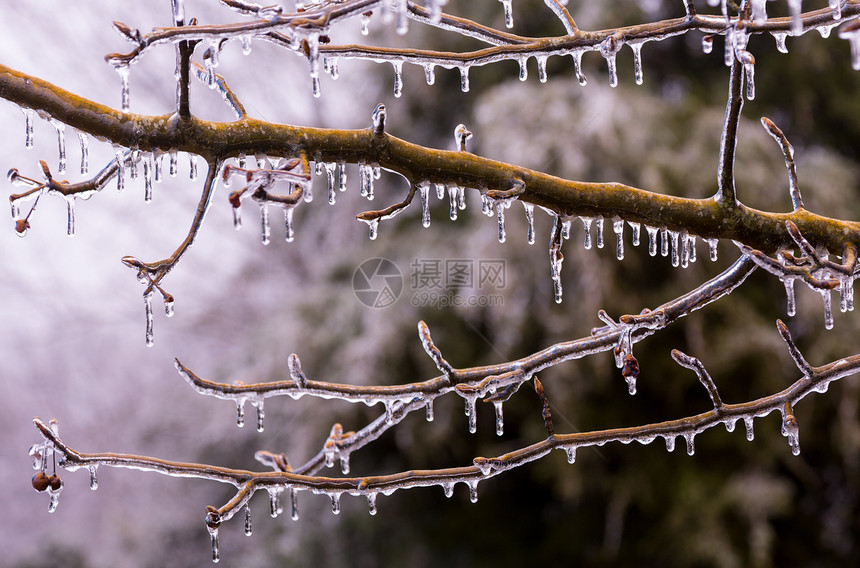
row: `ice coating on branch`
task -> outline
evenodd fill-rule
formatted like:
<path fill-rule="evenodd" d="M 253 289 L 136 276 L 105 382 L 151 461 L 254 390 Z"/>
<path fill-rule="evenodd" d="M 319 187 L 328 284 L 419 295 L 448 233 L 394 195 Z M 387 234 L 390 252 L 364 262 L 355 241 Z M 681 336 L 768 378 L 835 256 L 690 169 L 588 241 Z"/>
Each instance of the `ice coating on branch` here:
<path fill-rule="evenodd" d="M 58 174 L 66 174 L 66 156 L 65 133 L 65 124 L 57 120 L 52 118 L 50 122 L 57 132 L 58 146 Z"/>
<path fill-rule="evenodd" d="M 647 232 L 649 241 L 648 246 L 648 251 L 650 256 L 656 256 L 657 252 L 658 234 L 658 228 L 656 227 L 646 226 L 646 232 Z"/>
<path fill-rule="evenodd" d="M 609 80 L 609 85 L 613 88 L 617 86 L 618 82 L 616 60 L 616 56 L 623 43 L 614 36 L 608 36 L 604 41 L 599 44 L 599 50 L 602 56 L 606 59 L 608 68 Z"/>
<path fill-rule="evenodd" d="M 78 135 L 80 143 L 81 152 L 81 156 L 80 171 L 81 175 L 86 175 L 88 172 L 88 134 L 84 132 L 78 131 Z"/>
<path fill-rule="evenodd" d="M 637 85 L 643 85 L 643 72 L 641 54 L 642 43 L 631 43 L 630 46 L 633 52 L 634 62 L 634 73 L 635 81 Z"/>
<path fill-rule="evenodd" d="M 403 82 L 402 77 L 402 68 L 403 62 L 401 61 L 395 60 L 391 62 L 394 72 L 394 84 L 393 93 L 395 97 L 399 98 L 402 94 L 402 86 Z"/>
<path fill-rule="evenodd" d="M 514 24 L 512 9 L 512 0 L 498 0 L 503 4 L 505 22 L 505 26 L 509 29 L 513 28 Z"/>
<path fill-rule="evenodd" d="M 429 182 L 422 182 L 417 185 L 420 194 L 422 209 L 422 224 L 424 228 L 429 228 L 431 223 L 429 197 Z"/>
<path fill-rule="evenodd" d="M 25 119 L 25 148 L 29 149 L 33 149 L 34 128 L 33 119 L 34 111 L 29 108 L 23 108 L 21 109 Z"/>
<path fill-rule="evenodd" d="M 624 221 L 621 219 L 613 220 L 613 230 L 616 236 L 616 256 L 618 260 L 623 260 L 624 256 L 624 246 L 623 235 Z"/>
<path fill-rule="evenodd" d="M 860 71 L 860 19 L 855 19 L 844 25 L 840 30 L 837 37 L 850 41 L 852 69 Z"/>
<path fill-rule="evenodd" d="M 535 242 L 534 210 L 534 205 L 530 203 L 522 201 L 524 209 L 528 227 L 527 234 L 527 240 L 528 244 L 533 245 Z"/>

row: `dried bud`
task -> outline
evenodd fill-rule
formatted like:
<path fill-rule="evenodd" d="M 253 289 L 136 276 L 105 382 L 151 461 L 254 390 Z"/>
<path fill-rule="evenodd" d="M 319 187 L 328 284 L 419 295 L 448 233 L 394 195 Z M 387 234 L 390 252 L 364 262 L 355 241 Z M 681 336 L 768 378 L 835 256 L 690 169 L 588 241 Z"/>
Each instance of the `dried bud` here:
<path fill-rule="evenodd" d="M 638 360 L 631 354 L 629 353 L 624 356 L 623 362 L 622 375 L 625 379 L 628 378 L 638 378 L 640 371 Z"/>
<path fill-rule="evenodd" d="M 50 479 L 45 473 L 40 471 L 35 474 L 32 478 L 32 485 L 36 491 L 41 492 L 46 491 L 50 483 Z"/>
<path fill-rule="evenodd" d="M 53 473 L 48 479 L 50 487 L 53 491 L 57 491 L 61 489 L 63 485 L 63 482 L 59 476 Z"/>
<path fill-rule="evenodd" d="M 230 193 L 228 199 L 233 208 L 239 208 L 241 204 L 241 199 L 242 191 L 235 191 Z"/>
<path fill-rule="evenodd" d="M 8 172 L 7 175 L 8 182 L 15 183 L 19 175 L 19 171 L 15 168 L 11 168 Z"/>
<path fill-rule="evenodd" d="M 15 229 L 17 234 L 21 237 L 25 236 L 27 232 L 30 227 L 29 221 L 25 218 L 23 219 L 19 219 L 15 220 Z"/>
<path fill-rule="evenodd" d="M 332 41 L 331 40 L 330 36 L 323 34 L 319 36 L 318 41 L 321 44 L 328 44 Z"/>
<path fill-rule="evenodd" d="M 220 514 L 217 509 L 211 506 L 207 506 L 206 509 L 207 512 L 204 520 L 208 528 L 213 529 L 217 529 L 221 524 L 222 519 Z"/>

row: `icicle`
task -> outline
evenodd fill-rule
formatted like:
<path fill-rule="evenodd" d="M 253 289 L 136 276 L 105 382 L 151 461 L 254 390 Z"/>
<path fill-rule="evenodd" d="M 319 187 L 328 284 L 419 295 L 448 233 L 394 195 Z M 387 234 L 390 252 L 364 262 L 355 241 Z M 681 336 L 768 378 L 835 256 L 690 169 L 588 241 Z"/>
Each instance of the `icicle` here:
<path fill-rule="evenodd" d="M 240 230 L 242 226 L 240 207 L 232 207 L 233 221 L 233 225 L 235 230 Z"/>
<path fill-rule="evenodd" d="M 641 227 L 641 223 L 628 221 L 628 225 L 632 228 L 632 234 L 631 241 L 634 246 L 640 246 Z"/>
<path fill-rule="evenodd" d="M 695 434 L 689 433 L 684 435 L 685 441 L 686 439 L 686 444 L 687 454 L 690 456 L 694 455 L 695 451 L 694 438 Z"/>
<path fill-rule="evenodd" d="M 237 420 L 236 420 L 238 428 L 243 428 L 245 423 L 244 418 L 244 409 L 245 399 L 241 398 L 236 400 L 237 414 Z"/>
<path fill-rule="evenodd" d="M 265 202 L 260 203 L 261 221 L 261 237 L 263 245 L 268 245 L 270 241 L 270 229 L 268 211 L 268 204 Z"/>
<path fill-rule="evenodd" d="M 752 417 L 743 417 L 746 433 L 746 439 L 749 441 L 753 441 L 754 437 L 754 425 Z"/>
<path fill-rule="evenodd" d="M 448 187 L 448 191 L 450 204 L 450 218 L 452 221 L 457 219 L 458 209 L 458 194 L 459 186 L 453 185 Z"/>
<path fill-rule="evenodd" d="M 21 108 L 25 118 L 25 148 L 32 149 L 34 144 L 34 128 L 33 119 L 34 111 L 29 108 Z"/>
<path fill-rule="evenodd" d="M 477 488 L 478 482 L 476 481 L 468 481 L 467 484 L 469 488 L 470 495 L 470 499 L 471 503 L 476 503 L 478 500 Z"/>
<path fill-rule="evenodd" d="M 124 188 L 125 176 L 125 153 L 122 147 L 114 143 L 113 148 L 115 154 L 115 158 L 117 166 L 117 190 L 121 192 Z"/>
<path fill-rule="evenodd" d="M 690 263 L 695 263 L 697 259 L 697 251 L 696 247 L 697 239 L 696 235 L 686 235 L 687 245 Z"/>
<path fill-rule="evenodd" d="M 257 423 L 257 432 L 264 432 L 264 419 L 265 415 L 264 410 L 264 399 L 259 399 L 261 400 L 251 402 L 256 409 Z"/>
<path fill-rule="evenodd" d="M 502 436 L 504 431 L 503 413 L 502 402 L 494 402 L 495 410 L 496 436 Z"/>
<path fill-rule="evenodd" d="M 67 209 L 67 233 L 69 237 L 74 236 L 75 232 L 75 200 L 74 196 L 66 197 Z"/>
<path fill-rule="evenodd" d="M 673 267 L 678 267 L 680 263 L 679 248 L 679 232 L 670 230 L 667 230 L 668 234 L 671 239 L 671 262 Z M 665 239 L 663 242 L 666 243 Z"/>
<path fill-rule="evenodd" d="M 727 432 L 732 433 L 735 429 L 736 423 L 736 419 L 729 419 L 724 422 L 725 429 L 726 427 Z"/>
<path fill-rule="evenodd" d="M 587 250 L 591 249 L 592 245 L 591 238 L 591 228 L 593 219 L 586 217 L 580 217 L 584 227 L 584 248 Z"/>
<path fill-rule="evenodd" d="M 176 150 L 170 150 L 169 153 L 169 173 L 171 177 L 175 177 L 177 175 L 178 165 L 178 155 Z M 240 162 L 240 167 L 244 168 L 244 164 Z"/>
<path fill-rule="evenodd" d="M 143 160 L 143 171 L 145 191 L 144 199 L 147 204 L 152 201 L 152 172 L 153 166 L 152 155 L 151 153 L 147 153 Z"/>
<path fill-rule="evenodd" d="M 368 194 L 368 189 L 372 182 L 369 171 L 369 167 L 365 164 L 359 164 L 360 191 L 360 195 L 365 198 Z"/>
<path fill-rule="evenodd" d="M 385 416 L 386 424 L 391 425 L 394 423 L 393 406 L 394 402 L 390 400 L 384 401 L 385 411 Z"/>
<path fill-rule="evenodd" d="M 629 44 L 633 52 L 634 60 L 634 71 L 635 81 L 637 85 L 643 85 L 643 70 L 642 66 L 641 53 L 642 43 L 637 43 L 633 44 Z"/>
<path fill-rule="evenodd" d="M 132 180 L 136 180 L 138 177 L 138 164 L 140 157 L 140 150 L 132 147 L 129 160 L 129 175 Z"/>
<path fill-rule="evenodd" d="M 460 72 L 461 80 L 461 91 L 465 93 L 469 91 L 469 66 L 463 66 L 459 68 Z"/>
<path fill-rule="evenodd" d="M 372 492 L 367 494 L 367 498 L 369 511 L 369 514 L 373 516 L 377 514 L 377 503 L 376 505 L 377 494 Z"/>
<path fill-rule="evenodd" d="M 51 119 L 50 122 L 55 129 L 56 129 L 58 142 L 58 174 L 66 174 L 66 156 L 65 133 L 65 124 L 55 119 Z"/>
<path fill-rule="evenodd" d="M 88 172 L 88 134 L 84 132 L 78 131 L 78 136 L 80 141 L 81 153 L 81 160 L 80 171 L 81 175 L 86 175 Z"/>
<path fill-rule="evenodd" d="M 324 70 L 329 73 L 333 80 L 337 80 L 339 78 L 339 74 L 338 59 L 335 57 L 327 57 L 323 59 Z"/>
<path fill-rule="evenodd" d="M 402 69 L 403 61 L 396 60 L 391 62 L 394 70 L 394 96 L 398 98 L 402 95 Z"/>
<path fill-rule="evenodd" d="M 825 328 L 828 330 L 832 329 L 834 324 L 831 302 L 830 290 L 820 290 L 824 306 Z"/>
<path fill-rule="evenodd" d="M 476 398 L 473 396 L 468 396 L 465 401 L 465 413 L 468 418 L 469 428 L 469 433 L 476 433 L 476 410 L 475 406 Z"/>
<path fill-rule="evenodd" d="M 713 47 L 713 35 L 705 35 L 702 39 L 702 47 L 703 53 L 708 54 L 712 53 Z"/>
<path fill-rule="evenodd" d="M 189 168 L 190 166 L 189 174 L 189 180 L 196 180 L 198 175 L 198 168 L 197 164 L 198 156 L 195 154 L 188 154 L 189 158 Z"/>
<path fill-rule="evenodd" d="M 788 53 L 786 42 L 787 34 L 784 32 L 771 32 L 772 35 L 775 41 L 777 50 L 782 53 Z"/>
<path fill-rule="evenodd" d="M 519 81 L 526 81 L 528 76 L 528 71 L 527 67 L 528 57 L 518 59 L 519 71 Z"/>
<path fill-rule="evenodd" d="M 829 7 L 830 7 L 833 13 L 833 20 L 840 20 L 842 16 L 842 0 L 828 0 Z"/>
<path fill-rule="evenodd" d="M 566 219 L 562 221 L 562 240 L 568 240 L 570 239 L 572 224 L 572 219 Z"/>
<path fill-rule="evenodd" d="M 711 261 L 717 261 L 718 257 L 718 239 L 710 238 L 705 239 L 708 245 L 709 249 L 709 256 Z"/>
<path fill-rule="evenodd" d="M 675 436 L 673 435 L 666 435 L 664 437 L 666 444 L 666 448 L 668 452 L 673 452 L 675 447 Z"/>
<path fill-rule="evenodd" d="M 802 0 L 788 0 L 789 10 L 791 21 L 791 35 L 800 35 L 803 30 L 803 24 L 801 16 L 802 10 Z"/>
<path fill-rule="evenodd" d="M 272 488 L 266 488 L 269 494 L 270 502 L 270 514 L 272 518 L 276 518 L 282 511 L 282 507 L 280 503 L 280 497 L 281 489 L 277 487 Z"/>
<path fill-rule="evenodd" d="M 426 416 L 426 422 L 434 422 L 434 416 L 433 399 L 429 399 L 425 404 Z"/>
<path fill-rule="evenodd" d="M 144 295 L 146 324 L 145 337 L 146 345 L 150 348 L 153 344 L 153 322 L 152 299 L 152 292 Z"/>
<path fill-rule="evenodd" d="M 796 417 L 791 413 L 783 415 L 782 432 L 783 436 L 787 438 L 793 455 L 798 456 L 800 453 L 799 440 L 799 429 Z"/>
<path fill-rule="evenodd" d="M 425 78 L 427 85 L 433 85 L 435 82 L 435 66 L 431 63 L 424 63 L 423 67 L 425 75 Z"/>
<path fill-rule="evenodd" d="M 252 525 L 251 512 L 249 503 L 246 503 L 245 507 L 244 528 L 244 533 L 247 537 L 252 535 Z"/>
<path fill-rule="evenodd" d="M 360 28 L 361 34 L 365 36 L 369 34 L 369 30 L 370 12 L 366 12 L 361 15 L 360 24 Z"/>
<path fill-rule="evenodd" d="M 623 260 L 624 256 L 624 247 L 623 234 L 624 220 L 618 219 L 613 221 L 613 230 L 616 235 L 616 255 L 618 260 Z"/>
<path fill-rule="evenodd" d="M 509 29 L 513 28 L 514 23 L 513 19 L 512 6 L 512 0 L 498 0 L 503 4 L 505 22 L 505 26 Z"/>
<path fill-rule="evenodd" d="M 424 228 L 429 228 L 431 222 L 429 202 L 429 184 L 426 182 L 422 182 L 418 184 L 418 189 L 419 189 L 422 207 L 422 224 Z"/>
<path fill-rule="evenodd" d="M 687 268 L 689 265 L 691 256 L 690 251 L 689 242 L 686 234 L 682 234 L 680 237 L 680 266 L 683 268 Z"/>
<path fill-rule="evenodd" d="M 748 100 L 753 100 L 755 96 L 754 69 L 755 59 L 751 53 L 745 50 L 739 50 L 737 55 L 738 59 L 743 65 L 745 73 L 747 86 L 746 91 L 746 96 Z"/>
<path fill-rule="evenodd" d="M 657 255 L 657 243 L 658 239 L 657 235 L 658 231 L 658 228 L 649 226 L 646 226 L 646 231 L 648 235 L 649 241 L 648 250 L 649 248 L 649 255 L 653 257 Z"/>
<path fill-rule="evenodd" d="M 369 236 L 370 240 L 374 240 L 377 238 L 379 222 L 379 218 L 375 218 L 364 221 L 368 224 L 369 230 Z"/>
<path fill-rule="evenodd" d="M 338 174 L 337 178 L 340 192 L 345 192 L 347 188 L 347 179 L 346 164 L 343 162 L 338 162 Z"/>
<path fill-rule="evenodd" d="M 93 492 L 98 489 L 98 479 L 97 475 L 98 465 L 89 465 L 88 468 L 90 476 L 90 488 Z"/>
<path fill-rule="evenodd" d="M 328 203 L 334 205 L 336 200 L 336 164 L 332 162 L 324 164 L 327 177 Z"/>
<path fill-rule="evenodd" d="M 451 498 L 453 495 L 453 489 L 454 485 L 451 483 L 443 483 L 442 486 L 444 494 L 446 498 Z"/>
<path fill-rule="evenodd" d="M 854 20 L 854 21 L 844 26 L 839 32 L 838 36 L 842 39 L 848 40 L 850 44 L 852 68 L 855 70 L 860 70 L 860 26 L 857 25 L 860 20 Z M 824 28 L 820 28 L 822 31 Z"/>
<path fill-rule="evenodd" d="M 285 238 L 286 242 L 291 242 L 294 240 L 294 236 L 293 217 L 294 207 L 288 207 L 284 209 L 285 221 Z"/>
<path fill-rule="evenodd" d="M 341 508 L 340 500 L 341 494 L 339 493 L 334 493 L 330 495 L 332 507 L 332 513 L 339 516 Z"/>
<path fill-rule="evenodd" d="M 297 498 L 297 490 L 291 486 L 290 490 L 291 508 L 291 520 L 295 521 L 299 520 L 299 512 Z"/>
<path fill-rule="evenodd" d="M 435 186 L 436 191 L 437 199 L 442 200 L 445 198 L 445 185 L 441 183 L 436 183 Z"/>
<path fill-rule="evenodd" d="M 537 56 L 536 59 L 538 67 L 538 75 L 540 83 L 547 83 L 547 71 L 546 67 L 547 63 L 547 56 Z"/>
<path fill-rule="evenodd" d="M 576 459 L 576 446 L 568 446 L 564 448 L 566 454 L 568 463 L 570 464 L 574 464 Z"/>
<path fill-rule="evenodd" d="M 583 51 L 576 51 L 570 54 L 574 60 L 575 74 L 581 86 L 585 86 L 587 83 L 587 79 L 583 73 L 581 69 L 581 62 Z"/>
<path fill-rule="evenodd" d="M 504 215 L 504 211 L 507 203 L 500 201 L 495 203 L 495 207 L 497 216 L 498 226 L 498 239 L 500 243 L 504 243 L 506 240 L 505 219 Z"/>
<path fill-rule="evenodd" d="M 840 279 L 840 311 L 844 312 L 853 311 L 854 307 L 853 296 L 853 276 L 842 276 Z"/>
<path fill-rule="evenodd" d="M 394 6 L 396 14 L 396 31 L 398 35 L 405 35 L 408 31 L 408 13 L 407 0 L 395 0 Z"/>
<path fill-rule="evenodd" d="M 128 65 L 117 65 L 115 68 L 121 79 L 121 108 L 123 113 L 128 113 L 130 109 L 130 102 L 129 85 L 128 81 L 129 77 L 129 69 Z"/>
<path fill-rule="evenodd" d="M 609 80 L 609 85 L 613 88 L 617 86 L 618 80 L 616 62 L 616 56 L 620 48 L 623 43 L 618 40 L 613 36 L 608 36 L 599 46 L 599 50 L 602 56 L 606 59 L 608 68 Z"/>
<path fill-rule="evenodd" d="M 207 525 L 207 529 L 209 533 L 211 542 L 212 558 L 213 563 L 218 563 L 220 559 L 219 542 L 219 532 L 218 527 L 214 527 Z"/>
<path fill-rule="evenodd" d="M 597 248 L 604 248 L 604 217 L 598 217 L 595 224 L 596 226 L 596 244 Z"/>
<path fill-rule="evenodd" d="M 165 316 L 169 318 L 173 317 L 175 310 L 175 303 L 174 299 L 172 295 L 167 294 L 164 298 L 164 302 Z"/>
<path fill-rule="evenodd" d="M 523 205 L 528 226 L 527 239 L 528 244 L 533 245 L 535 242 L 534 210 L 534 205 L 526 202 L 522 202 Z"/>
<path fill-rule="evenodd" d="M 796 308 L 794 284 L 795 278 L 782 278 L 786 293 L 786 312 L 789 317 L 793 317 L 796 312 Z"/>
<path fill-rule="evenodd" d="M 341 470 L 344 475 L 348 474 L 350 472 L 350 468 L 349 453 L 345 452 L 340 454 L 340 460 Z"/>

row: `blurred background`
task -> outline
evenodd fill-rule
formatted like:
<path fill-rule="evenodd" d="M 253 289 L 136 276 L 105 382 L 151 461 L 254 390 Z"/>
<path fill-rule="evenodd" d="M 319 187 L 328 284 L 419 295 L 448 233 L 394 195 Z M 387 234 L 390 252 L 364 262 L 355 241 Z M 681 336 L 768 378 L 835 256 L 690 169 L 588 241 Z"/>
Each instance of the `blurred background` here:
<path fill-rule="evenodd" d="M 76 207 L 77 235 L 66 237 L 66 205 L 55 195 L 41 199 L 25 239 L 17 238 L 9 216 L 0 237 L 0 375 L 3 391 L 0 431 L 1 548 L 6 566 L 189 566 L 209 563 L 209 539 L 202 521 L 206 505 L 221 506 L 234 492 L 222 484 L 107 468 L 99 470 L 100 489 L 90 492 L 87 472 L 66 473 L 58 510 L 48 515 L 48 497 L 32 490 L 29 445 L 40 441 L 31 418 L 58 418 L 61 436 L 79 452 L 117 451 L 256 470 L 255 450 L 283 451 L 296 465 L 315 455 L 335 421 L 354 431 L 379 415 L 381 408 L 332 401 L 268 399 L 265 432 L 236 428 L 234 404 L 195 394 L 173 369 L 174 356 L 207 380 L 250 383 L 288 378 L 287 355 L 296 352 L 310 378 L 356 384 L 395 384 L 429 379 L 438 373 L 417 339 L 416 321 L 426 320 L 441 351 L 456 368 L 505 361 L 590 333 L 601 307 L 614 317 L 666 302 L 721 272 L 739 255 L 731 244 L 721 243 L 716 263 L 700 241 L 697 262 L 684 270 L 629 244 L 624 261 L 617 261 L 609 224 L 605 249 L 585 251 L 580 223 L 564 246 L 564 303 L 553 303 L 547 247 L 551 217 L 536 211 L 537 244 L 527 245 L 525 218 L 518 203 L 507 212 L 508 242 L 498 244 L 496 222 L 481 215 L 477 193 L 467 190 L 468 207 L 452 223 L 446 201 L 432 197 L 432 226 L 424 230 L 419 203 L 382 225 L 374 242 L 354 214 L 400 201 L 408 190 L 402 178 L 383 172 L 372 203 L 358 195 L 358 167 L 348 167 L 349 189 L 328 206 L 324 175 L 315 180 L 315 200 L 295 209 L 295 242 L 285 244 L 275 208 L 271 245 L 262 246 L 255 204 L 243 205 L 244 229 L 234 232 L 226 190 L 219 186 L 197 243 L 162 284 L 176 299 L 176 316 L 167 320 L 156 302 L 154 347 L 145 347 L 142 287 L 119 259 L 127 254 L 149 261 L 167 257 L 187 232 L 203 182 L 188 180 L 188 157 L 181 155 L 178 175 L 155 186 L 153 203 L 143 203 L 143 180 L 128 181 L 122 194 L 112 185 Z M 848 378 L 797 405 L 802 454 L 793 457 L 775 414 L 755 421 L 755 442 L 717 428 L 697 436 L 695 456 L 666 452 L 662 443 L 581 450 L 572 466 L 561 452 L 480 484 L 476 505 L 461 485 L 448 500 L 438 488 L 403 491 L 378 499 L 379 515 L 369 516 L 364 498 L 344 497 L 340 516 L 333 516 L 326 497 L 300 494 L 301 521 L 269 517 L 266 498 L 253 498 L 254 535 L 246 538 L 239 519 L 221 528 L 222 563 L 228 566 L 506 566 L 569 562 L 585 565 L 626 565 L 641 561 L 668 566 L 847 566 L 860 561 L 860 379 Z M 386 103 L 390 133 L 427 147 L 452 148 L 454 126 L 463 122 L 475 133 L 469 147 L 475 153 L 572 179 L 619 182 L 674 195 L 704 197 L 713 194 L 727 80 L 719 38 L 711 55 L 702 54 L 700 33 L 643 46 L 644 86 L 634 84 L 631 50 L 618 54 L 619 86 L 609 88 L 604 59 L 594 52 L 582 58 L 588 86 L 578 85 L 570 58 L 549 59 L 549 82 L 540 85 L 533 58 L 523 83 L 513 62 L 472 69 L 470 92 L 460 93 L 458 71 L 437 69 L 435 86 L 426 86 L 421 67 L 404 66 L 404 96 L 394 98 L 392 66 L 341 60 L 339 79 L 322 76 L 322 97 L 313 99 L 306 61 L 257 40 L 247 56 L 237 40 L 224 45 L 219 69 L 253 117 L 281 123 L 337 128 L 366 128 L 376 103 Z M 642 370 L 637 396 L 631 397 L 609 353 L 561 365 L 541 374 L 559 433 L 659 422 L 708 410 L 711 404 L 694 374 L 675 365 L 668 354 L 675 347 L 702 359 L 728 403 L 775 393 L 799 378 L 773 323 L 786 315 L 782 283 L 758 270 L 740 291 L 635 346 Z M 790 206 L 782 154 L 757 121 L 771 117 L 793 142 L 806 208 L 822 214 L 857 220 L 860 185 L 860 74 L 851 70 L 848 42 L 813 32 L 788 40 L 789 54 L 778 54 L 772 37 L 752 37 L 757 97 L 743 108 L 736 181 L 741 201 L 753 207 L 785 212 Z M 110 26 L 115 19 L 144 31 L 171 23 L 169 1 L 68 3 L 44 0 L 3 7 L 0 62 L 117 109 L 121 83 L 103 55 L 130 47 Z M 495 437 L 492 408 L 478 408 L 478 432 L 470 436 L 460 398 L 439 399 L 432 424 L 419 411 L 350 459 L 354 475 L 471 464 L 472 457 L 497 455 L 545 438 L 539 401 L 524 388 L 505 407 L 505 435 Z M 837 311 L 835 329 L 825 332 L 820 296 L 798 286 L 798 313 L 787 324 L 812 365 L 857 352 L 860 321 Z M 24 116 L 12 103 L 2 102 L 0 167 L 38 178 L 40 158 L 57 171 L 57 134 L 50 122 L 35 120 L 35 149 L 24 149 Z M 131 111 L 170 115 L 175 104 L 174 48 L 159 45 L 131 69 Z M 569 7 L 581 29 L 599 29 L 683 15 L 682 3 L 626 0 L 612 3 L 571 2 Z M 368 308 L 352 293 L 355 268 L 372 258 L 388 258 L 403 276 L 403 293 L 387 308 Z M 468 51 L 476 42 L 413 23 L 405 38 L 373 15 L 371 43 Z M 482 260 L 503 264 L 504 281 L 433 288 L 420 277 L 456 261 L 476 270 Z M 514 33 L 536 36 L 564 34 L 560 24 L 540 0 L 516 0 Z M 451 1 L 445 10 L 503 29 L 500 3 Z M 191 111 L 202 119 L 233 120 L 216 93 L 195 83 Z M 240 19 L 217 2 L 185 0 L 187 15 L 207 24 Z M 67 127 L 68 180 L 81 181 L 78 135 Z M 90 139 L 90 175 L 113 157 L 110 145 Z M 357 21 L 331 30 L 334 44 L 363 41 Z M 432 298 L 491 298 L 482 305 L 441 305 Z M 767 4 L 773 15 L 788 11 L 782 1 Z"/>

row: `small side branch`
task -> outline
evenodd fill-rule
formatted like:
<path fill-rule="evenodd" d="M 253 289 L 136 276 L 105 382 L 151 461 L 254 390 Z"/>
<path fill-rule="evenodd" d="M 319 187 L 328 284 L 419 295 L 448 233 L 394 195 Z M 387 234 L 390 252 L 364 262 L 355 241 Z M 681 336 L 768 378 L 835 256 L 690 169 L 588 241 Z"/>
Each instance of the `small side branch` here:
<path fill-rule="evenodd" d="M 674 348 L 671 353 L 672 357 L 678 364 L 695 372 L 700 381 L 707 390 L 715 409 L 719 410 L 723 405 L 716 386 L 713 380 L 699 359 L 691 357 Z"/>
<path fill-rule="evenodd" d="M 721 139 L 718 172 L 718 189 L 714 199 L 724 207 L 735 208 L 739 205 L 736 193 L 734 169 L 734 164 L 738 133 L 738 126 L 743 105 L 742 89 L 744 69 L 733 53 L 730 70 L 729 93 Z"/>
<path fill-rule="evenodd" d="M 794 211 L 803 208 L 803 203 L 798 185 L 796 165 L 794 159 L 793 148 L 782 130 L 777 127 L 771 120 L 766 117 L 762 117 L 761 122 L 763 126 L 779 145 L 784 155 L 789 181 L 789 191 Z"/>

